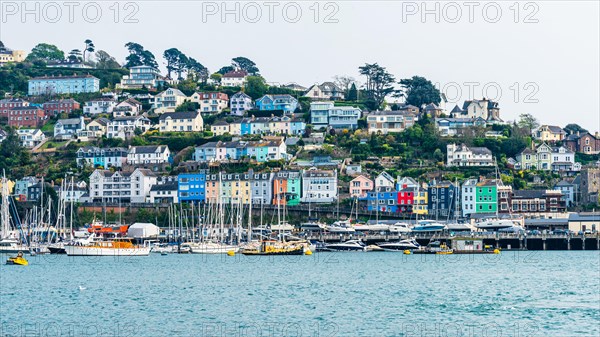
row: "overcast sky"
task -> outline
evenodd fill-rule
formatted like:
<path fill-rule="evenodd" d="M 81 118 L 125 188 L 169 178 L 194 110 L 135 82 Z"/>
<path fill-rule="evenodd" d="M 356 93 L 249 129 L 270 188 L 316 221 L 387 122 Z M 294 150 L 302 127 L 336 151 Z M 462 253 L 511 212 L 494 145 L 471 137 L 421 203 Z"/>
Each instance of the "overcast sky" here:
<path fill-rule="evenodd" d="M 267 81 L 281 83 L 296 82 L 304 86 L 330 80 L 336 75 L 350 75 L 362 81 L 356 68 L 366 62 L 383 65 L 399 79 L 416 75 L 425 76 L 445 90 L 449 99 L 448 110 L 457 102 L 484 97 L 496 98 L 500 103 L 502 119 L 512 120 L 522 113 L 531 113 L 543 123 L 563 126 L 573 121 L 592 131 L 600 130 L 599 1 L 550 1 L 522 2 L 516 7 L 513 2 L 428 2 L 424 9 L 421 2 L 378 1 L 298 2 L 228 2 L 224 9 L 221 2 L 181 1 L 147 1 L 121 2 L 118 14 L 113 2 L 77 3 L 70 16 L 68 2 L 27 2 L 28 15 L 20 2 L 2 1 L 0 37 L 7 47 L 29 51 L 39 41 L 54 44 L 66 51 L 83 48 L 82 41 L 89 37 L 97 46 L 123 62 L 127 52 L 123 45 L 130 41 L 139 43 L 154 53 L 164 70 L 163 51 L 174 46 L 214 71 L 229 63 L 232 57 L 245 56 L 255 61 Z"/>

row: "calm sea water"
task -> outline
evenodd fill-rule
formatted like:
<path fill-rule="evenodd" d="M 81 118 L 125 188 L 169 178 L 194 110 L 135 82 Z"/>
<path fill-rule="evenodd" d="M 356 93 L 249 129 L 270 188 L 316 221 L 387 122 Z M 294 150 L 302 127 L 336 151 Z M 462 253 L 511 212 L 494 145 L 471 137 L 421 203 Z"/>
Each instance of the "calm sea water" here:
<path fill-rule="evenodd" d="M 48 255 L 31 257 L 29 267 L 0 266 L 0 319 L 3 336 L 324 336 L 600 336 L 600 256 L 598 251 L 571 252 L 504 252 L 500 255 L 415 255 L 407 256 L 395 253 L 318 253 L 311 256 L 289 257 L 268 257 L 177 255 L 130 258 L 86 258 Z"/>

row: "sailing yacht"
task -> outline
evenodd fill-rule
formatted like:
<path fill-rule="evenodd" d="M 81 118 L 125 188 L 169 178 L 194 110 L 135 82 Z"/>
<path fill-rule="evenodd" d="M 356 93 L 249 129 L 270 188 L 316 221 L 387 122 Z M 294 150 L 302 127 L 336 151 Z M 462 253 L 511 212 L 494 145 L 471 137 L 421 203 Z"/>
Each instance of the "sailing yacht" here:
<path fill-rule="evenodd" d="M 11 202 L 9 196 L 8 181 L 3 171 L 3 175 L 1 179 L 2 187 L 1 194 L 0 223 L 0 253 L 8 253 L 29 252 L 29 246 L 17 240 L 19 233 L 11 230 L 11 221 L 10 210 Z M 20 237 L 23 238 L 22 234 Z M 14 219 L 12 219 L 14 224 Z"/>

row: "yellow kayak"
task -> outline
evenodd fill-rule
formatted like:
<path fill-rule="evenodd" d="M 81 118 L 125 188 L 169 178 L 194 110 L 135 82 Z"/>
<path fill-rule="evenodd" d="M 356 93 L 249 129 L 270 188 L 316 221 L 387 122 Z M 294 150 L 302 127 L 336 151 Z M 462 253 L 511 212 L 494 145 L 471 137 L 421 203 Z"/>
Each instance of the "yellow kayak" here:
<path fill-rule="evenodd" d="M 6 263 L 8 265 L 19 265 L 26 266 L 28 265 L 28 261 L 25 258 L 21 257 L 9 257 Z"/>

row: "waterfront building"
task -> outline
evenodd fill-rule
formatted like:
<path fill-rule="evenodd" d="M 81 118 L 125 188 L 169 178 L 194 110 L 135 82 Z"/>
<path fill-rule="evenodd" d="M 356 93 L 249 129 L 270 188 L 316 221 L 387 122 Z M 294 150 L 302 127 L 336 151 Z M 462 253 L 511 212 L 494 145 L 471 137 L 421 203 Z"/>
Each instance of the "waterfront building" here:
<path fill-rule="evenodd" d="M 453 219 L 456 215 L 456 208 L 457 198 L 459 198 L 459 189 L 455 184 L 449 181 L 433 181 L 428 187 L 428 214 L 438 220 Z"/>
<path fill-rule="evenodd" d="M 320 170 L 315 167 L 311 167 L 311 168 L 302 172 L 302 195 L 301 202 L 306 203 L 331 203 L 338 199 L 338 189 L 337 170 Z"/>
<path fill-rule="evenodd" d="M 89 187 L 90 191 L 89 195 L 92 202 L 100 202 L 143 203 L 149 201 L 149 195 L 151 187 L 157 183 L 157 177 L 151 170 L 139 168 L 132 172 L 124 172 L 118 171 L 112 172 L 109 170 L 96 170 L 90 175 L 90 179 Z"/>
<path fill-rule="evenodd" d="M 275 205 L 279 204 L 293 206 L 300 204 L 301 194 L 301 173 L 298 171 L 279 171 L 273 174 L 272 203 Z"/>
<path fill-rule="evenodd" d="M 178 175 L 178 195 L 179 199 L 183 202 L 204 202 L 206 199 L 206 173 L 202 172 L 196 173 L 183 173 Z"/>
<path fill-rule="evenodd" d="M 350 181 L 349 190 L 350 197 L 355 198 L 366 198 L 368 192 L 372 191 L 374 188 L 374 184 L 372 180 L 363 175 L 360 175 Z"/>

